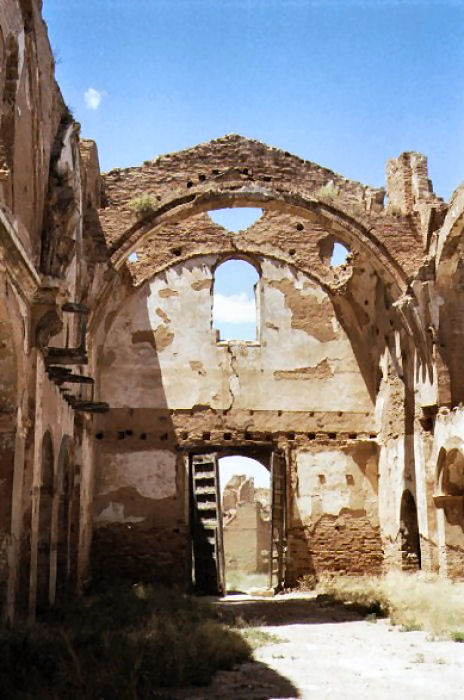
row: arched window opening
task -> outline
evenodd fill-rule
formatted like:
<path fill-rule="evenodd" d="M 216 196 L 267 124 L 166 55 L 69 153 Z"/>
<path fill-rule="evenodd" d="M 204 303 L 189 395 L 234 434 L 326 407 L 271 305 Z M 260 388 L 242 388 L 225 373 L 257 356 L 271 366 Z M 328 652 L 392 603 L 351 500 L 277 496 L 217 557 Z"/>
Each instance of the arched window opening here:
<path fill-rule="evenodd" d="M 42 458 L 41 481 L 39 509 L 38 545 L 37 562 L 37 609 L 42 610 L 48 608 L 49 600 L 50 568 L 51 544 L 51 529 L 53 504 L 54 462 L 52 439 L 50 433 L 46 432 L 43 438 L 42 445 Z"/>
<path fill-rule="evenodd" d="M 58 469 L 58 486 L 57 490 L 58 504 L 57 556 L 57 579 L 56 584 L 58 598 L 63 594 L 67 587 L 70 570 L 70 513 L 72 494 L 72 466 L 68 450 L 67 441 L 63 443 L 60 455 Z"/>
<path fill-rule="evenodd" d="M 345 246 L 338 242 L 334 242 L 332 254 L 330 261 L 330 266 L 333 268 L 339 267 L 347 262 L 348 258 L 351 254 L 351 251 Z"/>
<path fill-rule="evenodd" d="M 462 578 L 462 554 L 464 548 L 464 455 L 459 448 L 453 448 L 448 451 L 443 448 L 439 452 L 437 475 L 437 492 L 433 500 L 438 510 L 437 515 L 439 525 L 438 529 L 440 572 L 452 578 Z"/>
<path fill-rule="evenodd" d="M 219 459 L 219 474 L 222 503 L 225 574 L 227 592 L 246 592 L 258 588 L 265 589 L 269 586 L 271 501 L 270 480 L 270 473 L 261 463 L 251 458 L 239 456 L 227 456 Z"/>
<path fill-rule="evenodd" d="M 451 449 L 446 455 L 442 463 L 439 478 L 439 490 L 442 495 L 460 497 L 464 496 L 464 455 L 457 449 Z"/>
<path fill-rule="evenodd" d="M 208 211 L 209 215 L 213 222 L 232 232 L 236 233 L 247 229 L 255 223 L 262 215 L 262 209 L 250 207 L 243 207 L 238 208 L 227 208 Z"/>
<path fill-rule="evenodd" d="M 256 294 L 259 276 L 255 268 L 250 264 L 242 260 L 228 260 L 217 267 L 214 276 L 213 309 L 212 327 L 218 331 L 218 340 L 232 340 L 257 341 L 258 316 L 256 298 Z"/>
<path fill-rule="evenodd" d="M 402 562 L 402 569 L 405 571 L 416 571 L 421 568 L 421 561 L 420 538 L 418 525 L 416 504 L 413 496 L 409 490 L 405 490 L 402 495 L 400 517 L 401 552 Z"/>

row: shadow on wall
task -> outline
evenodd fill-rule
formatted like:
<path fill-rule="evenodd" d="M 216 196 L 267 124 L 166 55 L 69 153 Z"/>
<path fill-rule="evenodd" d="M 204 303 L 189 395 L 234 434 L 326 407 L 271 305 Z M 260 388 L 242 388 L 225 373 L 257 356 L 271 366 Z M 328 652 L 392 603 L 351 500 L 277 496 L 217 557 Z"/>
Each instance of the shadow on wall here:
<path fill-rule="evenodd" d="M 108 413 L 99 417 L 96 435 L 96 456 L 97 464 L 94 506 L 94 526 L 91 556 L 92 577 L 96 585 L 117 579 L 185 585 L 190 579 L 189 524 L 186 514 L 186 474 L 182 457 L 176 452 L 177 438 L 162 381 L 158 352 L 172 342 L 172 332 L 160 316 L 156 329 L 152 330 L 153 319 L 149 316 L 150 286 L 146 285 L 127 300 L 125 305 L 107 317 L 108 331 L 105 345 L 100 352 L 99 372 L 102 400 L 108 401 L 111 407 Z M 125 334 L 128 326 L 131 332 L 129 343 Z"/>

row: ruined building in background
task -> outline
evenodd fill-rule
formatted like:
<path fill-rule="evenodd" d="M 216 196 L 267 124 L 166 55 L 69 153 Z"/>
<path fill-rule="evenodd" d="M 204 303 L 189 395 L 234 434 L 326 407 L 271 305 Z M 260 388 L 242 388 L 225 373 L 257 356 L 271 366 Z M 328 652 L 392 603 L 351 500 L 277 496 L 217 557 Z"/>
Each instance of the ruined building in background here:
<path fill-rule="evenodd" d="M 0 590 L 7 616 L 44 607 L 87 582 L 124 577 L 191 586 L 193 550 L 195 575 L 213 592 L 221 576 L 220 500 L 217 496 L 217 458 L 224 454 L 249 455 L 272 471 L 272 546 L 270 557 L 275 587 L 294 584 L 301 575 L 324 572 L 377 573 L 393 568 L 436 570 L 444 576 L 462 577 L 464 564 L 464 375 L 462 359 L 464 340 L 464 188 L 459 186 L 448 204 L 433 194 L 425 156 L 409 152 L 387 162 L 386 190 L 365 186 L 281 150 L 234 135 L 101 175 L 95 143 L 82 139 L 55 83 L 53 61 L 38 0 L 4 0 L 0 9 Z M 211 320 L 216 266 L 228 259 L 246 260 L 257 270 L 257 339 L 252 342 L 219 341 Z M 211 221 L 208 211 L 231 206 L 260 207 L 264 214 L 249 228 L 234 235 Z M 344 264 L 334 268 L 329 262 L 336 241 L 352 252 Z"/>
<path fill-rule="evenodd" d="M 222 501 L 224 548 L 224 558 L 226 571 L 238 571 L 248 573 L 269 573 L 270 525 L 270 490 L 265 488 L 255 489 L 253 478 L 242 475 L 235 475 L 228 481 L 223 492 Z"/>

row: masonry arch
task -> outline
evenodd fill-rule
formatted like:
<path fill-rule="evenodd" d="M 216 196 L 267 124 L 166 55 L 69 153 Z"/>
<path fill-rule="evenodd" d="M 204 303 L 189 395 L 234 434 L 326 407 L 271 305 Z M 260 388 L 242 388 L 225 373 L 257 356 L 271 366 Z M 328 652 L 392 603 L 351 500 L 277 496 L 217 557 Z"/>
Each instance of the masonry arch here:
<path fill-rule="evenodd" d="M 322 225 L 328 232 L 336 235 L 337 239 L 351 250 L 363 249 L 372 259 L 372 263 L 386 279 L 395 284 L 400 292 L 405 292 L 408 287 L 407 277 L 399 264 L 383 245 L 379 242 L 360 216 L 359 220 L 347 209 L 342 209 L 311 196 L 278 189 L 235 188 L 229 185 L 229 187 L 206 192 L 199 189 L 196 193 L 190 189 L 185 195 L 178 193 L 162 202 L 152 212 L 125 231 L 111 249 L 113 266 L 118 270 L 124 265 L 128 255 L 142 245 L 145 239 L 160 228 L 168 224 L 185 220 L 199 213 L 224 208 L 228 205 L 258 208 L 274 211 L 284 211 L 290 214 Z"/>
<path fill-rule="evenodd" d="M 464 453 L 461 440 L 452 440 L 440 449 L 437 461 L 435 494 L 433 499 L 437 510 L 437 521 L 440 571 L 443 575 L 458 578 L 462 578 L 462 562 L 464 554 Z"/>
<path fill-rule="evenodd" d="M 401 558 L 402 556 L 402 571 L 413 572 L 421 568 L 421 556 L 420 539 L 416 505 L 414 497 L 409 489 L 405 489 L 402 494 L 400 510 Z"/>
<path fill-rule="evenodd" d="M 43 435 L 41 453 L 41 474 L 39 504 L 37 553 L 37 610 L 45 610 L 50 602 L 51 568 L 52 522 L 54 491 L 54 451 L 51 433 L 48 429 Z"/>
<path fill-rule="evenodd" d="M 76 569 L 75 558 L 77 553 L 75 540 L 78 523 L 74 501 L 75 497 L 72 440 L 69 436 L 65 435 L 62 439 L 58 456 L 54 484 L 54 512 L 52 572 L 52 577 L 50 585 L 50 595 L 52 603 L 57 598 L 63 598 L 70 587 L 71 571 Z"/>
<path fill-rule="evenodd" d="M 269 467 L 252 458 L 232 454 L 227 456 L 219 455 L 219 473 L 221 485 L 221 504 L 224 544 L 224 553 L 226 592 L 237 591 L 247 592 L 252 589 L 269 587 L 270 568 L 271 508 L 271 475 Z"/>

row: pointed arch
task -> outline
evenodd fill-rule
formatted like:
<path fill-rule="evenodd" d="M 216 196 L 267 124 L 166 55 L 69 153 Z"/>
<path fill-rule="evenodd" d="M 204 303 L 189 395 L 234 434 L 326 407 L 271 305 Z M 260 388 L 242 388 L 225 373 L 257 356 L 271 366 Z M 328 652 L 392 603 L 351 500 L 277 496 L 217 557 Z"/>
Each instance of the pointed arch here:
<path fill-rule="evenodd" d="M 54 454 L 52 438 L 50 431 L 46 431 L 42 438 L 41 461 L 41 475 L 39 505 L 37 568 L 37 610 L 43 610 L 48 607 L 50 600 L 49 592 L 50 586 L 51 548 L 52 516 L 54 488 Z"/>

